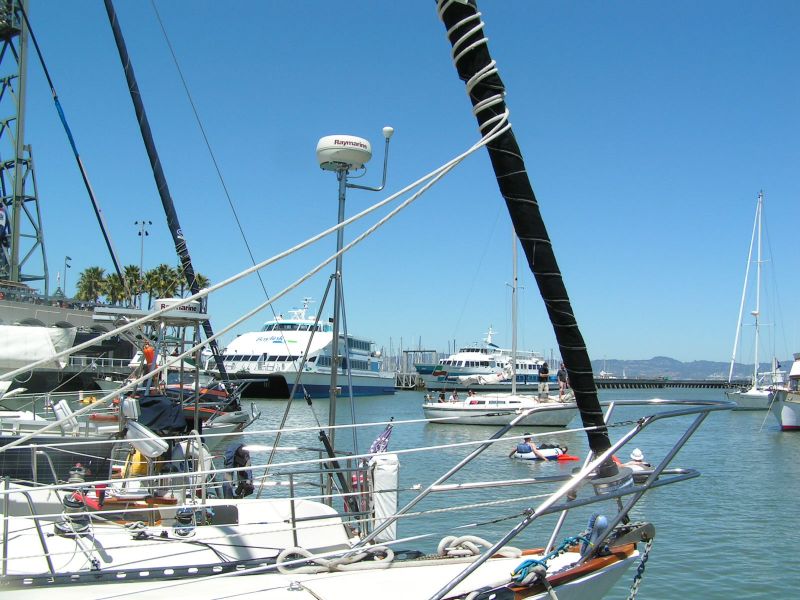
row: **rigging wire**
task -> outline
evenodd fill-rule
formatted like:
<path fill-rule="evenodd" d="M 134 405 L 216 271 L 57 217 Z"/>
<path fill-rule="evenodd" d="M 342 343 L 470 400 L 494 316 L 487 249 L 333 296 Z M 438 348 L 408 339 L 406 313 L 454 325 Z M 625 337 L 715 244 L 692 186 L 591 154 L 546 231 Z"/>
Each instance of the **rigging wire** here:
<path fill-rule="evenodd" d="M 217 159 L 207 134 L 192 94 L 163 21 L 154 0 L 150 1 L 160 28 L 193 113 L 216 173 L 231 212 L 239 230 L 241 237 L 253 265 L 256 265 L 256 260 L 234 204 L 229 190 Z M 255 272 L 266 299 L 271 299 L 260 272 Z M 273 316 L 277 321 L 278 316 L 273 304 L 268 304 Z M 310 397 L 302 381 L 300 383 L 304 397 Z M 288 343 L 284 338 L 284 345 L 288 355 L 292 355 Z M 289 398 L 290 403 L 294 398 Z"/>
<path fill-rule="evenodd" d="M 18 8 L 23 18 L 48 84 L 58 115 L 66 134 L 81 175 L 85 187 L 89 197 L 117 274 L 129 299 L 134 298 L 123 275 L 122 269 L 111 239 L 103 214 L 93 190 L 87 172 L 80 155 L 73 135 L 46 64 L 41 50 L 24 8 L 23 3 L 19 3 Z"/>
<path fill-rule="evenodd" d="M 413 202 L 465 159 L 507 131 L 510 126 L 507 121 L 500 121 L 475 144 L 449 161 L 377 203 L 282 252 L 196 293 L 179 301 L 170 307 L 166 307 L 125 324 L 94 339 L 61 351 L 51 357 L 39 360 L 9 372 L 5 376 L 10 378 L 52 360 L 56 360 L 80 351 L 93 344 L 135 328 L 160 317 L 169 310 L 177 309 L 195 300 L 199 300 L 305 248 L 336 231 L 368 215 L 418 187 L 422 187 L 363 233 L 315 268 L 291 284 L 270 300 L 262 303 L 233 322 L 227 327 L 176 357 L 179 360 L 209 343 L 257 313 L 266 306 L 277 300 L 315 274 L 341 254 L 346 252 L 369 236 Z M 148 378 L 167 369 L 165 364 L 147 375 L 134 380 L 122 388 L 105 396 L 97 402 L 98 407 L 108 402 L 118 393 L 131 389 Z M 32 434 L 0 448 L 0 452 L 30 439 Z M 90 406 L 76 412 L 75 416 L 86 413 Z M 50 430 L 53 426 L 48 424 L 40 433 Z"/>
<path fill-rule="evenodd" d="M 180 79 L 211 160 L 221 186 L 250 258 L 253 265 L 257 263 L 239 217 L 215 154 L 207 134 L 195 102 L 163 22 L 154 0 L 151 0 L 151 4 Z M 269 299 L 269 294 L 260 273 L 257 273 L 258 278 L 266 298 Z M 270 306 L 273 316 L 277 316 L 275 312 L 274 306 Z"/>

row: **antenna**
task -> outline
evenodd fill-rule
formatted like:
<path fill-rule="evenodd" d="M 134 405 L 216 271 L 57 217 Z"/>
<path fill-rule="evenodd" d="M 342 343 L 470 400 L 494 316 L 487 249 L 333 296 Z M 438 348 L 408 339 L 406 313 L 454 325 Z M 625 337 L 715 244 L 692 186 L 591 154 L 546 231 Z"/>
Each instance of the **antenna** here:
<path fill-rule="evenodd" d="M 372 157 L 372 147 L 368 140 L 355 136 L 338 134 L 323 137 L 319 140 L 316 150 L 317 159 L 321 169 L 335 172 L 339 183 L 338 225 L 344 221 L 346 192 L 347 188 L 361 189 L 371 191 L 381 191 L 386 183 L 389 141 L 394 132 L 394 128 L 386 126 L 382 130 L 385 141 L 383 170 L 381 186 L 375 187 L 364 186 L 348 182 L 348 173 L 363 169 Z M 333 329 L 331 345 L 331 373 L 328 436 L 331 448 L 335 448 L 334 442 L 336 417 L 337 379 L 338 370 L 342 362 L 339 356 L 339 327 L 343 295 L 341 288 L 342 267 L 343 227 L 337 230 L 337 254 L 334 279 L 334 296 Z M 326 484 L 330 492 L 331 480 Z M 354 450 L 357 450 L 354 438 Z M 349 368 L 349 359 L 346 366 Z"/>

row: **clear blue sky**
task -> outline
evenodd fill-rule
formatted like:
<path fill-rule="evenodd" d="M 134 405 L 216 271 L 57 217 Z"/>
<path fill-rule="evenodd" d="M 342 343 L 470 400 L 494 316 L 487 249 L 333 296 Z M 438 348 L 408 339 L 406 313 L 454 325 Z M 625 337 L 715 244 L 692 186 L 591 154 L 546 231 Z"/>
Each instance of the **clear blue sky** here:
<path fill-rule="evenodd" d="M 791 301 L 800 295 L 800 280 L 794 276 L 800 190 L 800 90 L 798 83 L 800 4 L 793 1 L 547 2 L 480 1 L 493 54 L 507 88 L 511 117 L 591 358 L 633 359 L 664 355 L 686 361 L 730 358 L 757 193 L 766 192 L 765 219 L 777 286 L 769 293 L 770 322 L 780 324 L 777 351 L 783 357 L 800 348 L 800 330 Z M 384 124 L 394 126 L 387 190 L 394 191 L 456 155 L 478 139 L 476 124 L 432 1 L 269 2 L 156 2 L 256 258 L 264 259 L 335 223 L 337 210 L 336 177 L 317 168 L 314 152 L 318 138 L 335 132 L 370 138 L 377 154 L 364 183 L 378 184 Z M 491 324 L 501 344 L 510 344 L 510 223 L 485 152 L 481 152 L 344 260 L 348 328 L 383 345 L 440 349 L 479 340 Z M 32 1 L 31 18 L 123 264 L 139 264 L 140 242 L 134 220 L 154 222 L 144 249 L 144 268 L 177 262 L 140 137 L 102 1 Z M 117 0 L 117 8 L 168 181 L 197 270 L 216 283 L 251 264 L 149 2 Z M 73 258 L 67 282 L 71 293 L 80 271 L 94 264 L 113 270 L 39 68 L 32 63 L 26 136 L 34 151 L 53 289 L 65 255 Z M 532 277 L 522 276 L 520 346 L 549 353 L 556 345 Z M 264 298 L 258 282 L 253 278 L 211 299 L 210 310 L 216 330 Z M 272 294 L 336 247 L 332 237 L 313 250 L 263 274 Z M 330 268 L 276 308 L 285 313 L 307 295 L 320 300 Z M 384 196 L 352 190 L 348 196 L 348 215 Z M 270 316 L 267 312 L 237 330 L 255 329 Z M 346 230 L 346 240 L 365 226 Z"/>

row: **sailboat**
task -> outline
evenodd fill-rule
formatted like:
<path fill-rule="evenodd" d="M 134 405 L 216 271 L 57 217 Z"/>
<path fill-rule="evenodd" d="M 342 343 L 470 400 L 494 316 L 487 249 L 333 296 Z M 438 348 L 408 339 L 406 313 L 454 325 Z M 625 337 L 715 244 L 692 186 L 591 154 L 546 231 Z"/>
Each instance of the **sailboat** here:
<path fill-rule="evenodd" d="M 162 598 L 170 594 L 199 599 L 251 595 L 266 599 L 339 600 L 361 597 L 484 600 L 499 598 L 599 600 L 634 566 L 631 597 L 635 596 L 656 535 L 653 523 L 631 519 L 636 504 L 649 490 L 699 476 L 696 470 L 669 466 L 709 413 L 731 408 L 727 401 L 620 401 L 601 409 L 589 359 L 549 243 L 531 243 L 548 239 L 508 119 L 503 87 L 490 56 L 476 2 L 439 1 L 438 10 L 454 50 L 453 62 L 468 86 L 483 133 L 468 154 L 488 144 L 502 194 L 521 203 L 509 205 L 515 229 L 539 283 L 570 378 L 591 453 L 576 471 L 542 478 L 490 479 L 497 453 L 488 451 L 531 413 L 541 409 L 523 409 L 488 439 L 480 440 L 450 468 L 442 445 L 387 450 L 392 429 L 409 423 L 370 424 L 385 428 L 367 452 L 334 453 L 332 448 L 309 447 L 312 458 L 299 458 L 303 448 L 293 448 L 289 459 L 252 466 L 258 498 L 212 497 L 204 481 L 181 473 L 148 473 L 147 479 L 183 481 L 185 500 L 178 505 L 147 509 L 125 526 L 96 517 L 74 493 L 97 492 L 114 480 L 59 484 L 38 488 L 65 493 L 62 511 L 42 515 L 29 493 L 4 485 L 0 497 L 21 495 L 31 514 L 2 519 L 0 590 L 21 600 L 56 593 L 61 600 L 108 597 Z M 674 417 L 675 440 L 652 469 L 635 481 L 631 469 L 617 466 L 612 459 L 653 423 Z M 432 475 L 426 485 L 401 489 L 399 461 L 419 457 Z M 156 456 L 162 446 L 138 426 L 134 402 L 124 414 L 136 436 L 125 439 L 150 458 Z M 252 273 L 250 269 L 178 301 L 169 308 L 175 310 L 233 284 Z M 555 523 L 536 546 L 512 547 L 528 528 L 550 518 Z M 630 416 L 609 431 L 616 405 L 642 405 L 646 414 L 634 421 Z M 491 541 L 482 536 L 487 525 L 510 519 L 515 523 Z M 597 511 L 588 524 L 575 526 L 570 518 L 587 505 Z M 113 336 L 161 316 L 158 310 L 108 333 Z M 181 351 L 176 360 L 192 355 L 209 343 L 207 339 Z M 403 539 L 398 533 L 413 520 L 421 519 L 415 534 Z M 311 440 L 321 433 L 318 421 L 298 433 Z M 449 480 L 468 472 L 484 474 L 479 481 Z M 88 413 L 109 402 L 110 394 L 81 410 Z M 433 538 L 434 550 L 407 547 Z M 497 498 L 518 509 L 498 513 Z M 331 490 L 319 484 L 323 474 L 335 484 Z M 479 495 L 464 499 L 463 490 L 479 490 Z M 445 496 L 434 511 L 429 500 Z M 335 405 L 335 369 L 330 394 Z M 352 431 L 370 425 L 351 423 Z M 225 473 L 241 471 L 238 464 Z M 268 486 L 269 498 L 260 494 Z"/>
<path fill-rule="evenodd" d="M 534 427 L 566 427 L 578 413 L 571 391 L 564 395 L 550 395 L 548 389 L 538 394 L 517 394 L 517 293 L 518 285 L 517 262 L 517 238 L 514 234 L 512 249 L 513 278 L 512 291 L 512 342 L 511 357 L 509 361 L 511 387 L 510 392 L 482 392 L 479 385 L 472 385 L 469 391 L 460 397 L 454 395 L 449 398 L 434 394 L 426 394 L 422 407 L 426 417 L 441 424 L 504 425 L 522 410 L 531 410 L 530 414 L 517 424 L 521 426 Z"/>
<path fill-rule="evenodd" d="M 771 370 L 765 373 L 760 372 L 759 352 L 761 320 L 762 254 L 762 230 L 763 192 L 759 192 L 758 197 L 752 235 L 748 254 L 748 258 L 733 350 L 728 379 L 731 383 L 743 324 L 743 317 L 747 296 L 750 271 L 754 249 L 756 253 L 755 304 L 753 309 L 750 313 L 753 318 L 754 342 L 754 359 L 753 370 L 750 387 L 726 392 L 727 397 L 736 403 L 736 410 L 767 410 L 774 399 L 776 387 L 785 383 L 785 371 L 781 371 L 777 358 L 773 357 L 771 364 Z"/>

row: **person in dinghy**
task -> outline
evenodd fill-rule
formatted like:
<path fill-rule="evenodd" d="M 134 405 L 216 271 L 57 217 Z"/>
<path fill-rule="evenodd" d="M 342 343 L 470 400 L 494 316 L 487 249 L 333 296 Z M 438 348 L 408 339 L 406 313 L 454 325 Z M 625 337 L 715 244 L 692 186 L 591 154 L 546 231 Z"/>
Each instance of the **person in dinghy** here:
<path fill-rule="evenodd" d="M 514 448 L 509 455 L 510 458 L 514 458 L 526 460 L 556 460 L 560 461 L 571 460 L 578 460 L 578 457 L 566 454 L 568 449 L 566 446 L 560 446 L 553 444 L 544 444 L 537 446 L 532 440 L 531 434 L 526 433 L 523 441 Z"/>

